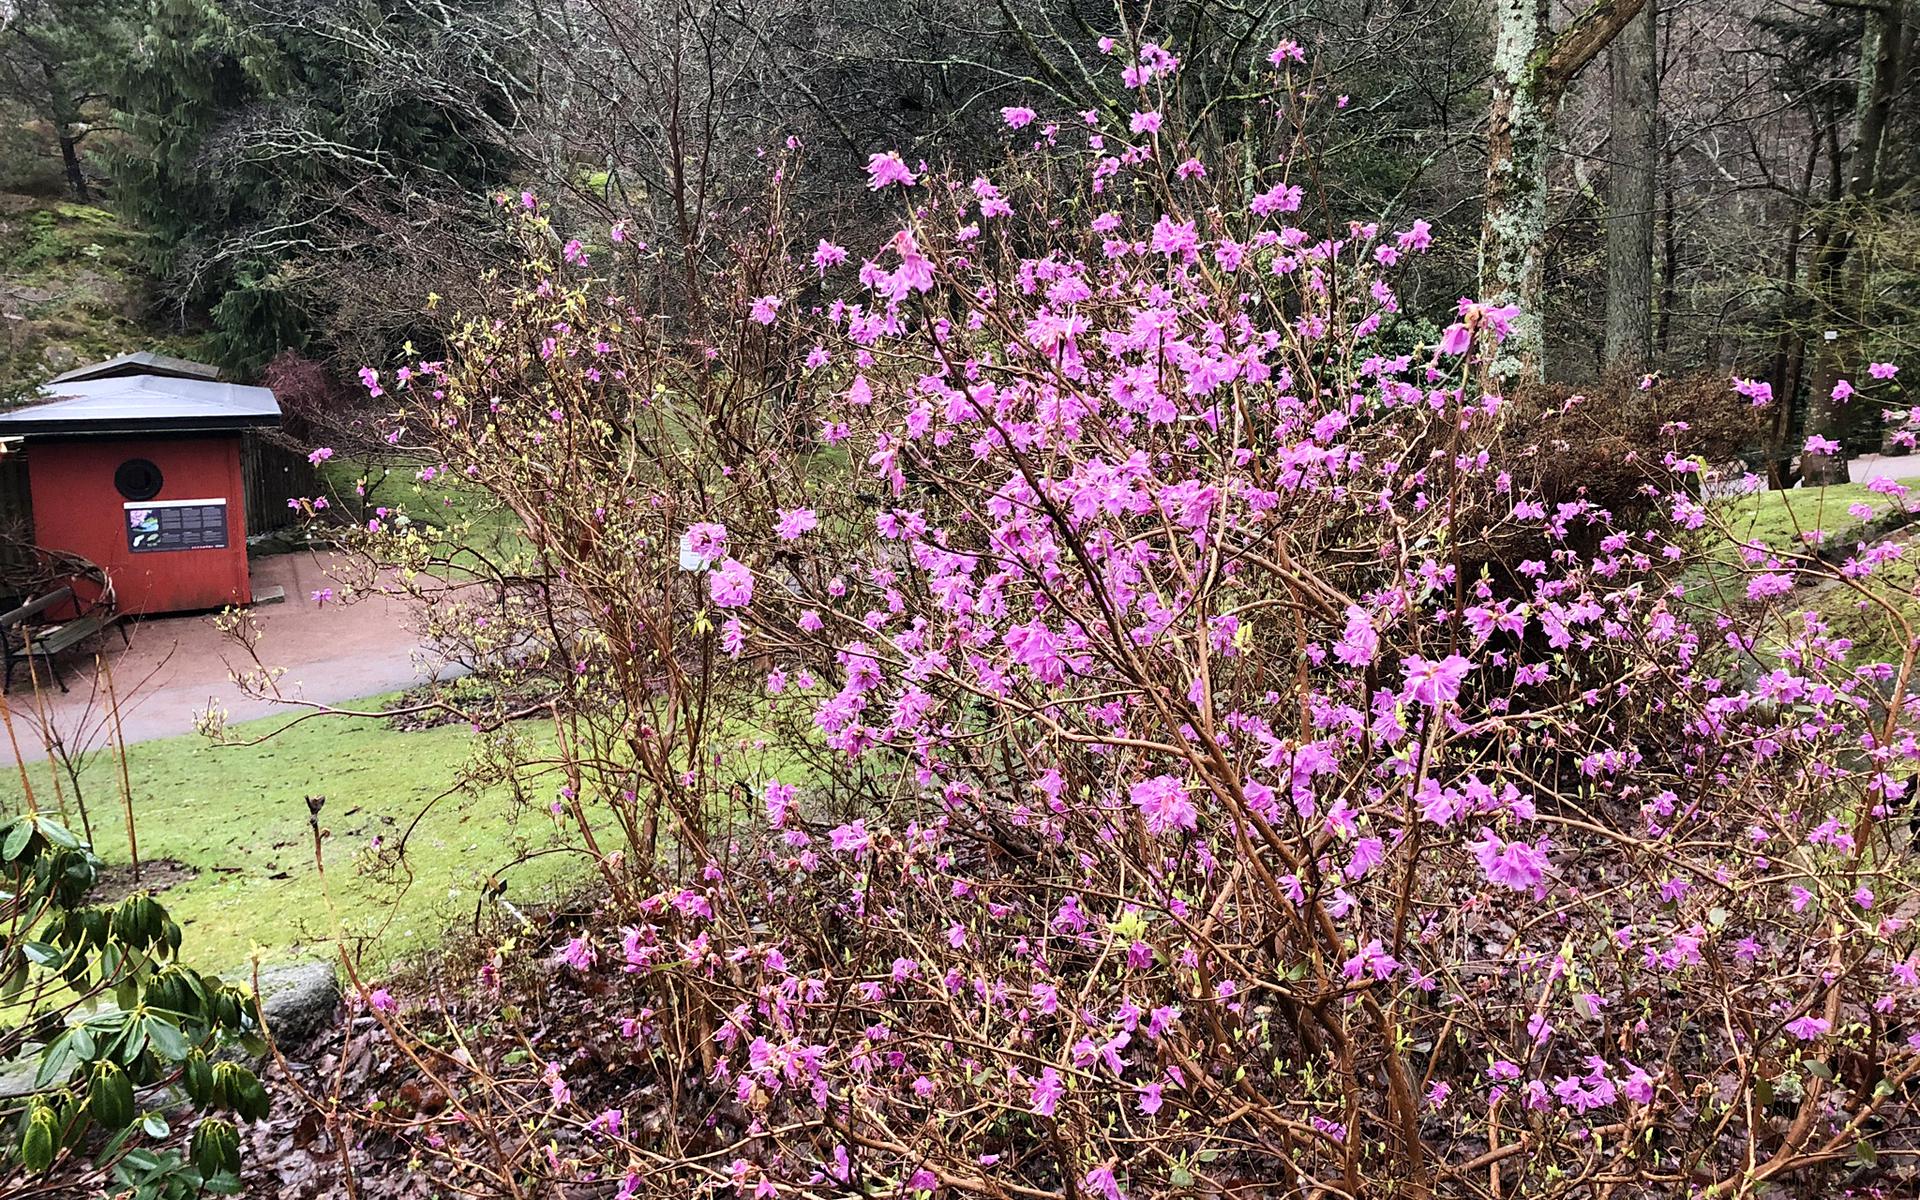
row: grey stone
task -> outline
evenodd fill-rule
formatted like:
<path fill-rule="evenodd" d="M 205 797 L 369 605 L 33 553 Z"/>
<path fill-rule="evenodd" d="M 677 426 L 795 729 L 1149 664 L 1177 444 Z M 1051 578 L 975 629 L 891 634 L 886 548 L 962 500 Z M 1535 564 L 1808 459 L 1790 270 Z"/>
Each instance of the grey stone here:
<path fill-rule="evenodd" d="M 20 1057 L 0 1063 L 0 1112 L 10 1111 L 11 1106 L 6 1102 L 20 1099 L 32 1093 L 34 1079 L 39 1065 L 37 1057 Z"/>
<path fill-rule="evenodd" d="M 260 1004 L 269 1031 L 284 1047 L 299 1044 L 325 1028 L 333 1019 L 342 995 L 333 969 L 329 963 L 310 961 L 260 967 L 258 983 Z M 37 1055 L 17 1057 L 0 1063 L 0 1114 L 12 1108 L 7 1102 L 31 1095 L 39 1063 Z M 237 1044 L 223 1047 L 214 1057 L 243 1062 L 249 1057 Z M 249 971 L 236 971 L 222 978 L 245 984 L 251 982 Z"/>
<path fill-rule="evenodd" d="M 325 1028 L 333 1019 L 341 998 L 341 991 L 332 966 L 325 962 L 310 961 L 260 967 L 257 985 L 260 1008 L 269 1032 L 282 1046 L 289 1046 L 304 1041 Z M 234 976 L 244 983 L 246 976 Z"/>

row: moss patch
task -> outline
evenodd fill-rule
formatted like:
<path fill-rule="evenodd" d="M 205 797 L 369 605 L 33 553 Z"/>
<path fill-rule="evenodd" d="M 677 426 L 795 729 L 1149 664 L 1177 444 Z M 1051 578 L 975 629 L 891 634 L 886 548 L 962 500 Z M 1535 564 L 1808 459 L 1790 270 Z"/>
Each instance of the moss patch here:
<path fill-rule="evenodd" d="M 1880 566 L 1864 586 L 1889 602 L 1916 630 L 1920 630 L 1920 600 L 1915 593 L 1920 576 L 1920 539 L 1915 533 L 1920 499 L 1920 480 L 1902 480 L 1914 493 L 1905 497 L 1892 497 L 1859 484 L 1762 492 L 1729 503 L 1721 513 L 1735 542 L 1723 545 L 1715 556 L 1729 565 L 1739 560 L 1739 544 L 1760 545 L 1775 551 L 1819 552 L 1830 564 L 1846 560 L 1861 542 L 1891 541 L 1903 548 L 1901 556 Z M 1836 578 L 1801 585 L 1790 598 L 1792 609 L 1818 612 L 1834 632 L 1854 642 L 1853 662 L 1900 661 L 1906 650 L 1906 635 L 1885 608 Z M 1744 584 L 1727 572 L 1719 581 L 1729 597 L 1744 595 Z"/>
<path fill-rule="evenodd" d="M 161 739 L 129 747 L 128 762 L 141 857 L 174 860 L 163 901 L 184 927 L 186 961 L 207 970 L 230 970 L 259 949 L 265 961 L 329 953 L 338 935 L 375 966 L 434 943 L 450 924 L 470 921 L 490 875 L 498 872 L 514 902 L 535 905 L 577 879 L 580 859 L 552 853 L 515 866 L 518 855 L 566 843 L 542 803 L 544 782 L 519 779 L 533 803 L 516 802 L 509 782 L 449 793 L 469 767 L 474 735 L 466 726 L 399 732 L 383 720 L 323 717 L 303 722 L 256 746 L 217 746 L 198 736 Z M 129 851 L 115 762 L 102 754 L 81 775 L 97 853 L 110 864 L 128 864 Z M 18 812 L 23 798 L 19 773 L 0 778 L 0 811 Z M 55 807 L 50 765 L 28 768 L 40 805 Z M 324 875 L 316 867 L 307 796 L 326 797 L 318 818 Z M 250 739 L 287 724 L 280 716 L 232 727 L 232 735 Z M 505 736 L 540 736 L 537 724 Z M 69 824 L 82 828 L 69 793 Z M 393 853 L 412 824 L 404 856 Z"/>
<path fill-rule="evenodd" d="M 1852 546 L 1869 526 L 1879 526 L 1901 509 L 1920 507 L 1920 479 L 1899 481 L 1917 494 L 1900 500 L 1857 483 L 1813 489 L 1770 490 L 1738 499 L 1729 505 L 1725 515 L 1730 532 L 1742 542 L 1756 542 L 1777 550 L 1843 550 Z"/>
<path fill-rule="evenodd" d="M 194 358 L 198 351 L 197 338 L 156 332 L 149 321 L 154 304 L 150 286 L 137 257 L 141 237 L 107 209 L 60 199 L 0 192 L 0 315 L 7 336 L 0 340 L 0 402 L 20 398 L 41 381 L 70 367 L 143 348 Z"/>

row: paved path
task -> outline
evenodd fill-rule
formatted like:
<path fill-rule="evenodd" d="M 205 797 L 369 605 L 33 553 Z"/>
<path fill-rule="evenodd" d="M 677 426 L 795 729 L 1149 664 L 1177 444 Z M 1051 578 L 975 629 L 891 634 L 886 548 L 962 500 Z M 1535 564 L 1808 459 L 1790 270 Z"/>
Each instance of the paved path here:
<path fill-rule="evenodd" d="M 36 700 L 16 669 L 11 704 L 21 755 L 30 761 L 46 757 L 44 730 L 50 726 L 67 745 L 99 746 L 112 735 L 104 719 L 106 690 L 88 648 L 107 652 L 114 686 L 121 700 L 123 737 L 129 743 L 193 732 L 198 716 L 214 704 L 236 722 L 271 714 L 275 704 L 246 697 L 228 672 L 253 669 L 248 655 L 215 628 L 213 615 L 146 619 L 129 625 L 130 649 L 113 633 L 59 659 L 67 693 L 48 683 Z M 283 587 L 286 600 L 254 609 L 264 634 L 258 646 L 261 662 L 286 669 L 278 684 L 285 695 L 322 703 L 337 703 L 403 689 L 425 678 L 416 654 L 418 644 L 402 603 L 375 597 L 348 605 L 314 603 L 311 593 L 330 584 L 324 559 L 311 553 L 291 553 L 252 561 L 254 591 Z M 12 767 L 16 756 L 0 730 L 0 767 Z"/>

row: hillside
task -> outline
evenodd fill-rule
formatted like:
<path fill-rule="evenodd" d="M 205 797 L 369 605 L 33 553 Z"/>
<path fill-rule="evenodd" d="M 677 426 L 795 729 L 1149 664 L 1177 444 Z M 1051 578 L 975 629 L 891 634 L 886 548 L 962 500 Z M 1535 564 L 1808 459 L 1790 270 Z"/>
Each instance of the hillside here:
<path fill-rule="evenodd" d="M 60 198 L 0 191 L 0 399 L 11 398 L 49 376 L 79 364 L 141 347 L 192 356 L 195 338 L 177 333 L 157 309 L 157 297 L 138 260 L 139 234 L 128 229 L 112 211 Z"/>

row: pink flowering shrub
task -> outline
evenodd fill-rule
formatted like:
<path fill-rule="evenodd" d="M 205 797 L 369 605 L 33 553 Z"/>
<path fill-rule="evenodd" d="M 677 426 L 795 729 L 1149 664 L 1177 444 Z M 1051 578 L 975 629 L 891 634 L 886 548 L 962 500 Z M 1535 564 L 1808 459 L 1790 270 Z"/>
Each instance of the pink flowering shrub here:
<path fill-rule="evenodd" d="M 510 588 L 441 598 L 496 667 L 567 662 L 559 757 L 538 757 L 604 880 L 604 912 L 546 959 L 489 965 L 483 989 L 590 989 L 591 1029 L 533 1034 L 520 1060 L 452 1053 L 427 1019 L 382 1025 L 445 1073 L 458 1114 L 413 1144 L 467 1179 L 525 1194 L 806 1196 L 1781 1196 L 1902 1170 L 1920 1057 L 1920 955 L 1906 817 L 1918 742 L 1909 715 L 1911 662 L 1859 662 L 1785 591 L 1729 608 L 1698 570 L 1717 553 L 1684 430 L 1643 463 L 1650 515 L 1629 525 L 1587 499 L 1541 500 L 1492 451 L 1515 438 L 1481 368 L 1513 313 L 1463 300 L 1430 347 L 1403 332 L 1395 283 L 1436 232 L 1309 220 L 1290 177 L 1261 178 L 1251 209 L 1237 199 L 1239 167 L 1194 172 L 1161 91 L 1179 63 L 1154 47 L 1126 65 L 1142 96 L 1121 126 L 1010 108 L 1006 124 L 1047 123 L 1053 140 L 979 186 L 876 152 L 871 181 L 901 203 L 894 235 L 842 259 L 785 243 L 778 223 L 710 283 L 737 316 L 696 342 L 622 291 L 619 264 L 568 266 L 538 241 L 524 281 L 412 377 L 400 443 L 471 479 L 519 516 L 532 549 Z M 406 560 L 425 534 L 392 530 L 362 540 L 374 558 Z M 1818 559 L 1753 563 L 1756 580 L 1822 572 Z"/>

